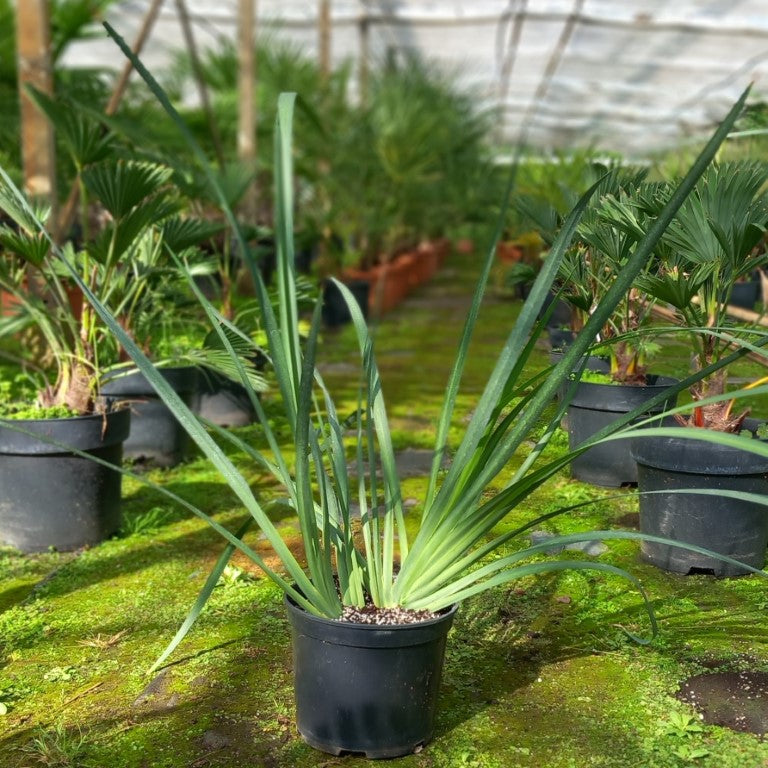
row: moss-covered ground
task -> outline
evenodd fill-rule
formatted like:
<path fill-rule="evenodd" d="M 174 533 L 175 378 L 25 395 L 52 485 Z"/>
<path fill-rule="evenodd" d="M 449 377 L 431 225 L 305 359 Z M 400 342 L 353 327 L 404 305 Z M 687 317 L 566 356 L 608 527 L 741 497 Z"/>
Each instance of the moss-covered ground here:
<path fill-rule="evenodd" d="M 120 536 L 80 553 L 22 556 L 9 549 L 0 553 L 0 767 L 45 766 L 96 768 L 294 768 L 363 765 L 362 758 L 325 756 L 304 745 L 295 731 L 288 630 L 278 591 L 241 557 L 236 557 L 193 631 L 161 672 L 148 676 L 147 670 L 173 636 L 223 545 L 213 531 L 134 479 L 124 481 L 124 529 Z M 636 542 L 617 542 L 595 559 L 630 569 L 650 592 L 660 624 L 660 635 L 647 646 L 630 641 L 624 630 L 649 633 L 640 597 L 625 581 L 584 570 L 522 580 L 463 604 L 450 635 L 435 738 L 423 751 L 399 761 L 403 768 L 581 768 L 586 766 L 668 768 L 691 765 L 713 768 L 768 767 L 768 746 L 760 737 L 700 724 L 694 712 L 674 697 L 681 680 L 708 668 L 768 670 L 768 582 L 755 576 L 719 581 L 708 576 L 675 577 L 640 562 Z M 397 448 L 429 448 L 443 390 L 476 269 L 471 260 L 453 256 L 436 280 L 378 326 L 377 347 Z M 519 305 L 491 294 L 485 304 L 454 427 L 454 439 L 477 398 Z M 177 468 L 148 475 L 235 528 L 245 517 L 226 485 L 199 457 Z M 351 329 L 325 333 L 322 346 L 323 372 L 344 408 L 355 408 L 356 360 Z M 629 491 L 620 499 L 604 500 L 545 526 L 560 532 L 636 525 L 636 498 Z M 505 522 L 515 525 L 536 513 L 605 493 L 561 474 Z M 679 373 L 689 351 L 679 342 L 654 366 L 660 373 Z M 280 499 L 279 489 L 236 456 L 262 500 Z M 403 482 L 415 520 L 425 481 L 417 476 Z M 272 509 L 290 542 L 298 546 L 295 521 L 278 502 Z M 749 363 L 733 372 L 736 377 L 754 377 Z M 248 427 L 240 435 L 260 442 L 258 428 Z M 547 364 L 543 345 L 531 365 Z M 257 531 L 250 533 L 249 543 L 264 548 Z"/>

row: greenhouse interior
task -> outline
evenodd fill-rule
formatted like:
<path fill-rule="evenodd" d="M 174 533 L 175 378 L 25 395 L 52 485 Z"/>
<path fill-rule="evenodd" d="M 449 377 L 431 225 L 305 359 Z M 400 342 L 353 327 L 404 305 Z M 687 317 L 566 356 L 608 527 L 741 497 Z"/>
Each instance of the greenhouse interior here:
<path fill-rule="evenodd" d="M 763 0 L 126 0 L 0 0 L 0 509 L 0 768 L 356 768 L 377 760 L 409 768 L 767 768 L 768 759 L 768 7 Z"/>

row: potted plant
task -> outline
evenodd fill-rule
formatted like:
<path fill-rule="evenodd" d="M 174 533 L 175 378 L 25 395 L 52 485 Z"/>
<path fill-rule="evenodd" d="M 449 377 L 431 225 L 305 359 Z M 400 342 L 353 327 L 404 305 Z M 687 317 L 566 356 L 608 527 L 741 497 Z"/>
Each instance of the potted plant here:
<path fill-rule="evenodd" d="M 232 373 L 220 351 L 203 344 L 206 334 L 196 302 L 192 300 L 185 275 L 188 271 L 195 279 L 213 276 L 229 258 L 226 246 L 221 257 L 204 253 L 200 246 L 222 231 L 221 223 L 189 214 L 189 210 L 207 204 L 200 184 L 181 177 L 178 169 L 161 160 L 125 160 L 126 147 L 121 139 L 96 120 L 77 111 L 77 105 L 32 91 L 36 103 L 52 123 L 69 154 L 80 192 L 81 215 L 73 232 L 83 274 L 89 273 L 99 296 L 120 319 L 122 326 L 163 369 L 163 374 L 192 408 L 198 407 L 201 367 L 209 378 L 218 376 L 221 363 Z M 109 406 L 128 401 L 132 414 L 130 431 L 122 446 L 124 457 L 160 466 L 173 466 L 187 456 L 193 444 L 172 414 L 157 397 L 150 383 L 129 364 L 124 352 L 110 339 L 111 348 L 100 352 L 99 394 Z M 219 189 L 233 205 L 242 193 L 243 177 L 222 172 L 217 177 Z M 258 391 L 266 388 L 263 377 L 248 356 L 256 350 L 255 345 L 238 343 L 252 384 Z M 228 293 L 223 298 L 225 313 L 230 299 Z M 200 197 L 193 202 L 189 196 L 195 190 Z M 86 305 L 87 323 L 93 311 Z M 77 288 L 75 299 L 83 300 Z"/>
<path fill-rule="evenodd" d="M 319 230 L 338 235 L 343 248 L 335 249 L 328 240 L 323 256 L 338 256 L 333 275 L 363 291 L 362 282 L 369 283 L 367 308 L 371 316 L 389 311 L 435 272 L 444 248 L 418 247 L 425 238 L 439 242 L 446 223 L 465 215 L 467 206 L 478 207 L 468 196 L 467 181 L 486 166 L 483 141 L 488 125 L 486 117 L 477 112 L 470 97 L 460 93 L 438 68 L 414 56 L 408 58 L 407 67 L 393 61 L 372 79 L 370 97 L 349 121 L 327 127 L 335 136 L 328 149 L 327 174 L 321 185 L 327 192 L 313 196 Z M 338 316 L 347 317 L 343 307 Z M 331 286 L 329 293 L 338 296 Z"/>
<path fill-rule="evenodd" d="M 457 603 L 481 591 L 525 575 L 569 568 L 588 568 L 615 574 L 624 573 L 606 563 L 591 561 L 542 561 L 536 557 L 555 543 L 596 538 L 595 532 L 560 537 L 485 561 L 521 531 L 492 534 L 495 524 L 563 465 L 563 460 L 548 461 L 540 454 L 562 413 L 548 419 L 544 437 L 532 451 L 526 441 L 549 407 L 551 398 L 590 344 L 590 338 L 628 287 L 669 220 L 724 138 L 742 103 L 737 106 L 711 140 L 659 220 L 661 225 L 637 250 L 554 373 L 535 390 L 522 386 L 521 367 L 533 348 L 528 335 L 536 329 L 536 317 L 588 197 L 581 201 L 553 246 L 446 472 L 441 473 L 451 419 L 473 326 L 486 282 L 479 282 L 448 388 L 421 519 L 414 532 L 407 524 L 381 386 L 367 326 L 349 291 L 340 285 L 351 312 L 363 362 L 363 383 L 359 407 L 351 420 L 343 424 L 314 366 L 322 306 L 316 304 L 306 344 L 301 344 L 294 288 L 290 124 L 294 95 L 285 94 L 278 104 L 276 180 L 279 312 L 273 312 L 265 286 L 254 269 L 277 386 L 292 437 L 290 449 L 283 451 L 256 397 L 252 400 L 273 453 L 270 459 L 237 437 L 220 430 L 219 437 L 243 450 L 281 482 L 299 518 L 306 565 L 293 554 L 249 486 L 213 437 L 199 424 L 113 317 L 83 285 L 86 296 L 163 398 L 183 422 L 203 452 L 222 473 L 280 560 L 280 570 L 273 568 L 242 539 L 247 524 L 233 533 L 190 503 L 189 507 L 229 542 L 186 623 L 162 658 L 174 648 L 196 617 L 235 547 L 248 556 L 284 591 L 293 633 L 299 731 L 310 744 L 331 752 L 356 751 L 375 758 L 409 753 L 429 739 L 445 640 Z M 522 467 L 492 497 L 483 493 L 517 449 L 526 446 Z M 108 30 L 176 120 L 180 120 L 154 80 L 107 24 Z M 639 538 L 637 532 L 598 532 L 598 537 Z M 357 469 L 357 484 L 350 483 L 349 455 Z M 490 248 L 483 270 L 486 277 L 494 257 Z M 352 501 L 360 505 L 360 519 L 352 519 Z M 216 311 L 201 297 L 216 328 Z M 414 676 L 404 680 L 397 670 L 409 669 Z"/>
<path fill-rule="evenodd" d="M 547 251 L 563 222 L 578 200 L 581 194 L 604 176 L 608 169 L 604 162 L 599 162 L 588 152 L 576 151 L 557 155 L 551 162 L 526 164 L 518 172 L 517 189 L 511 200 L 511 223 L 507 223 L 507 228 L 523 229 L 530 228 L 537 233 L 540 241 L 537 251 Z M 545 303 L 541 316 L 545 317 L 552 351 L 560 351 L 572 340 L 583 324 L 577 312 L 553 289 Z"/>
<path fill-rule="evenodd" d="M 50 242 L 37 230 L 36 221 L 47 214 L 21 206 L 8 184 L 0 184 L 0 205 L 11 221 L 0 225 L 0 287 L 14 299 L 14 311 L 0 319 L 0 336 L 5 337 L 4 349 L 11 349 L 8 338 L 25 331 L 27 340 L 11 358 L 38 374 L 39 387 L 34 403 L 0 403 L 0 540 L 24 551 L 39 551 L 54 547 L 62 550 L 73 549 L 102 540 L 119 528 L 120 475 L 103 464 L 90 461 L 82 454 L 94 455 L 109 465 L 121 464 L 122 444 L 129 431 L 129 411 L 106 408 L 98 400 L 98 383 L 103 359 L 113 345 L 91 308 L 72 301 L 71 285 L 58 255 L 50 250 Z M 67 253 L 96 290 L 100 286 L 88 257 L 68 246 Z M 45 359 L 38 361 L 35 347 L 45 347 Z"/>
<path fill-rule="evenodd" d="M 250 422 L 251 414 L 248 398 L 240 384 L 238 372 L 214 335 L 205 329 L 197 302 L 192 297 L 185 274 L 194 278 L 211 273 L 212 265 L 195 246 L 211 231 L 208 224 L 199 220 L 174 218 L 163 223 L 152 236 L 145 239 L 126 265 L 127 269 L 117 270 L 112 281 L 112 300 L 125 327 L 153 359 L 164 377 L 189 407 L 215 423 L 237 426 Z M 146 465 L 169 467 L 178 464 L 190 455 L 193 443 L 176 418 L 157 395 L 151 383 L 127 358 L 108 371 L 102 380 L 101 395 L 110 403 L 129 402 L 133 414 L 131 431 L 124 445 L 124 456 Z M 252 312 L 246 307 L 231 320 L 221 314 L 220 322 L 235 346 L 248 374 L 249 387 L 260 393 L 267 389 L 263 360 L 255 336 L 259 327 Z M 137 290 L 136 275 L 140 275 L 141 290 Z"/>
<path fill-rule="evenodd" d="M 595 353 L 584 361 L 586 373 L 574 372 L 574 378 L 579 378 L 568 404 L 568 430 L 570 447 L 574 449 L 629 412 L 643 413 L 643 405 L 667 389 L 676 380 L 647 373 L 645 365 L 646 357 L 656 347 L 643 329 L 653 304 L 635 283 L 620 299 L 597 332 L 595 349 L 609 359 L 602 359 Z M 633 199 L 644 195 L 654 186 L 643 184 L 645 173 L 617 168 L 610 171 L 604 167 L 605 174 L 599 182 L 595 198 L 578 225 L 573 243 L 562 260 L 555 285 L 557 299 L 570 306 L 571 322 L 567 332 L 571 339 L 583 328 L 642 240 L 636 231 L 622 228 L 613 221 L 611 214 L 615 205 L 630 205 Z M 630 454 L 629 440 L 618 443 L 598 444 L 575 456 L 571 464 L 571 474 L 575 478 L 598 485 L 616 487 L 638 481 L 636 465 Z M 649 413 L 661 413 L 676 403 L 674 394 L 649 406 Z M 561 216 L 553 209 L 548 213 L 537 213 L 538 221 L 561 222 Z M 543 322 L 548 322 L 556 303 L 545 312 Z M 546 232 L 543 237 L 552 242 L 553 232 Z M 639 274 L 644 273 L 650 258 Z"/>
<path fill-rule="evenodd" d="M 768 177 L 768 167 L 755 161 L 710 166 L 676 216 L 658 246 L 654 270 L 637 278 L 642 290 L 673 307 L 679 327 L 686 330 L 693 352 L 693 371 L 699 375 L 689 388 L 694 404 L 688 415 L 676 414 L 680 428 L 633 440 L 633 454 L 638 463 L 641 531 L 702 546 L 761 569 L 764 565 L 768 531 L 768 516 L 763 505 L 754 498 L 739 499 L 679 492 L 682 488 L 761 494 L 768 492 L 768 458 L 749 451 L 757 428 L 745 429 L 746 410 L 739 410 L 727 391 L 727 366 L 733 346 L 751 347 L 766 357 L 759 346 L 765 342 L 765 331 L 735 324 L 728 319 L 728 306 L 735 283 L 768 261 L 763 239 L 768 222 L 768 201 L 764 190 Z M 712 557 L 645 541 L 642 545 L 643 557 L 661 568 L 679 572 L 712 572 L 718 575 L 734 575 L 745 570 Z M 669 196 L 669 187 L 662 187 L 644 203 L 649 214 L 654 215 Z M 638 212 L 622 206 L 616 213 L 628 227 L 635 226 Z M 735 436 L 726 443 L 705 440 L 712 432 Z"/>
<path fill-rule="evenodd" d="M 192 258 L 192 247 L 206 229 L 204 224 L 179 217 L 181 203 L 170 182 L 171 170 L 161 165 L 117 158 L 114 137 L 98 124 L 37 92 L 34 99 L 54 122 L 76 168 L 83 213 L 73 235 L 61 248 L 53 249 L 51 239 L 37 227 L 47 214 L 19 197 L 8 176 L 0 187 L 0 208 L 5 216 L 0 229 L 0 287 L 16 301 L 13 312 L 0 319 L 0 333 L 8 340 L 24 332 L 25 343 L 17 345 L 16 360 L 38 376 L 39 386 L 33 403 L 3 403 L 0 454 L 3 499 L 0 505 L 0 540 L 25 550 L 72 549 L 99 541 L 119 528 L 120 475 L 104 464 L 120 465 L 130 428 L 130 411 L 106 396 L 105 379 L 121 365 L 121 348 L 86 301 L 70 270 L 114 312 L 125 329 L 147 349 L 163 315 L 173 316 L 163 298 L 182 274 L 168 254 L 172 251 Z M 86 460 L 83 453 L 98 457 L 102 463 Z"/>

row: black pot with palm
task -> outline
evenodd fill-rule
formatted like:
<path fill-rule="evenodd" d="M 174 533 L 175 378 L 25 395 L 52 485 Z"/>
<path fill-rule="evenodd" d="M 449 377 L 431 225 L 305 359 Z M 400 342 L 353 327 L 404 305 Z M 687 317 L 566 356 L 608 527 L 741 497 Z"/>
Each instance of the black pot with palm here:
<path fill-rule="evenodd" d="M 4 171 L 0 180 L 0 290 L 14 298 L 14 311 L 0 318 L 0 333 L 6 349 L 17 350 L 11 357 L 38 385 L 28 402 L 0 402 L 0 495 L 0 511 L 0 540 L 28 550 L 69 549 L 92 543 L 113 533 L 119 527 L 120 477 L 109 465 L 119 465 L 130 419 L 124 407 L 103 397 L 104 377 L 121 362 L 122 350 L 92 307 L 94 300 L 108 305 L 132 337 L 148 347 L 159 317 L 171 316 L 166 299 L 189 281 L 185 272 L 178 269 L 172 253 L 193 261 L 195 244 L 210 232 L 209 224 L 181 215 L 183 202 L 172 182 L 173 170 L 158 162 L 123 159 L 119 141 L 108 127 L 66 104 L 37 92 L 31 92 L 40 109 L 47 115 L 70 155 L 80 193 L 82 215 L 70 238 L 59 247 L 46 229 L 46 213 L 22 194 Z M 18 472 L 21 455 L 26 464 L 39 457 L 41 465 L 23 483 Z M 66 455 L 65 469 L 54 469 L 50 463 L 58 455 Z M 49 480 L 57 484 L 51 491 L 34 490 Z M 85 456 L 94 456 L 101 461 L 88 462 Z M 43 522 L 58 518 L 57 525 Z"/>
<path fill-rule="evenodd" d="M 650 437 L 635 437 L 632 453 L 638 462 L 641 529 L 651 534 L 677 539 L 725 554 L 754 567 L 763 568 L 768 540 L 768 511 L 756 496 L 768 492 L 768 453 L 765 442 L 756 438 L 755 424 L 747 422 L 748 409 L 740 408 L 728 392 L 727 365 L 748 350 L 768 361 L 765 329 L 733 322 L 727 313 L 734 286 L 768 260 L 763 243 L 768 220 L 768 199 L 764 191 L 768 178 L 768 166 L 762 163 L 740 162 L 711 166 L 681 208 L 658 246 L 653 271 L 639 277 L 638 285 L 651 296 L 670 305 L 693 350 L 692 369 L 699 379 L 689 387 L 693 404 L 685 414 L 676 414 L 677 427 Z M 719 575 L 743 574 L 744 570 L 706 555 L 645 542 L 642 546 L 643 557 L 661 568 L 685 573 L 706 571 Z M 652 217 L 670 197 L 670 188 L 662 185 L 646 201 L 646 211 Z M 756 393 L 764 391 L 767 377 L 749 386 Z M 623 220 L 629 225 L 636 211 L 623 209 Z"/>
<path fill-rule="evenodd" d="M 563 389 L 562 396 L 568 400 L 568 427 L 570 448 L 575 449 L 590 441 L 592 437 L 631 414 L 637 419 L 654 414 L 661 418 L 664 411 L 675 404 L 676 396 L 659 397 L 676 380 L 647 373 L 644 360 L 655 347 L 645 329 L 653 301 L 634 285 L 624 294 L 612 313 L 606 318 L 595 340 L 595 348 L 604 358 L 594 354 L 586 358 L 573 375 L 574 385 Z M 577 227 L 572 244 L 560 266 L 556 283 L 557 295 L 571 308 L 571 334 L 578 332 L 587 322 L 635 251 L 641 237 L 637 232 L 617 225 L 611 210 L 617 205 L 633 205 L 632 200 L 647 193 L 649 185 L 644 183 L 645 171 L 594 166 L 597 188 L 591 204 Z M 614 487 L 637 482 L 636 466 L 630 454 L 629 440 L 590 447 L 571 461 L 571 474 L 575 478 L 598 485 Z M 536 212 L 536 219 L 545 224 L 562 223 L 555 209 L 547 213 L 539 206 L 528 202 L 523 209 Z M 545 242 L 552 239 L 552 232 L 544 232 Z M 645 409 L 644 402 L 655 401 Z"/>

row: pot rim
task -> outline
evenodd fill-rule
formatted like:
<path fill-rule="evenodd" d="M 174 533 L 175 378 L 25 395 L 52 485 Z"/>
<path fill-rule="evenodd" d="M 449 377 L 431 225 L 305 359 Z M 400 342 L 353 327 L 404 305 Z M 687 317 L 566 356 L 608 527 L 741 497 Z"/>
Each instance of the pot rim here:
<path fill-rule="evenodd" d="M 131 413 L 129 408 L 121 407 L 112 409 L 106 413 L 100 413 L 71 417 L 44 419 L 0 419 L 0 455 L 58 455 L 70 453 L 65 446 L 70 446 L 77 450 L 89 451 L 121 443 L 127 438 L 130 428 Z M 16 430 L 9 424 L 18 424 L 22 429 Z M 62 445 L 60 446 L 45 440 L 45 437 Z"/>
<path fill-rule="evenodd" d="M 644 384 L 625 384 L 602 382 L 577 381 L 572 397 L 568 405 L 569 408 L 574 408 L 604 412 L 627 413 L 642 405 L 648 400 L 662 393 L 674 385 L 679 383 L 679 379 L 663 375 L 649 374 L 653 382 Z M 665 400 L 652 407 L 648 412 L 654 414 L 660 414 L 675 404 L 677 397 L 676 393 L 667 396 Z M 565 387 L 573 382 L 563 381 Z"/>
<path fill-rule="evenodd" d="M 154 387 L 140 370 L 135 368 L 124 371 L 112 371 L 102 378 L 100 385 L 100 395 L 111 400 L 122 398 L 141 396 L 146 397 L 158 397 Z M 196 393 L 199 388 L 200 367 L 193 365 L 181 365 L 155 368 L 157 372 L 166 380 L 177 393 L 182 394 Z"/>
<path fill-rule="evenodd" d="M 126 403 L 120 402 L 110 403 L 109 410 L 102 412 L 97 412 L 61 417 L 35 418 L 29 418 L 19 419 L 8 417 L 0 416 L 0 429 L 10 423 L 27 424 L 44 424 L 54 422 L 72 422 L 83 421 L 95 419 L 102 419 L 110 417 L 118 413 L 131 411 L 129 407 Z"/>
<path fill-rule="evenodd" d="M 443 610 L 434 618 L 411 623 L 378 625 L 334 619 L 318 616 L 307 611 L 296 603 L 288 594 L 284 594 L 283 601 L 287 608 L 319 624 L 324 624 L 334 628 L 345 627 L 367 631 L 373 631 L 424 628 L 443 622 L 449 617 L 453 618 L 458 610 L 460 603 L 455 603 Z"/>
<path fill-rule="evenodd" d="M 630 453 L 639 465 L 670 472 L 697 475 L 758 475 L 768 473 L 768 458 L 730 445 L 723 445 L 699 439 L 692 433 L 700 428 L 680 426 L 679 429 L 689 431 L 686 435 L 674 436 L 636 436 L 631 439 Z M 761 440 L 754 436 L 750 439 Z"/>

